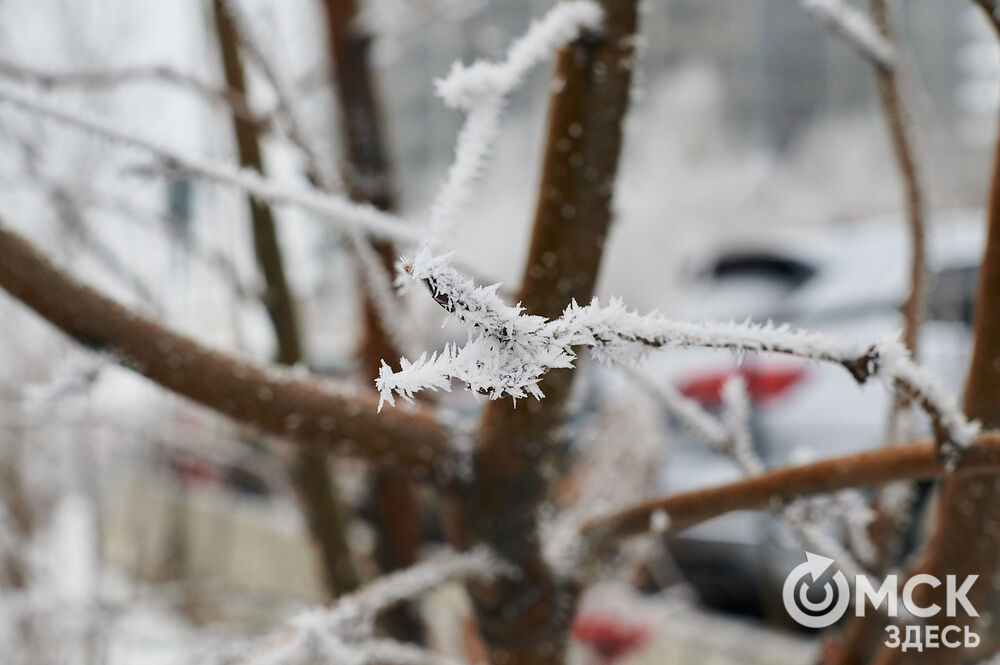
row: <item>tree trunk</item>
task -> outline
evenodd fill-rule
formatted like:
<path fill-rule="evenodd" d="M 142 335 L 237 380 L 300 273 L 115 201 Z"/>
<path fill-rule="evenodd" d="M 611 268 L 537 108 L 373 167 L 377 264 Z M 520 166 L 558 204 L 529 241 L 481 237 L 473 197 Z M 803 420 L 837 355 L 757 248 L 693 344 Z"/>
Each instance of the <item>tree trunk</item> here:
<path fill-rule="evenodd" d="M 549 112 L 546 145 L 532 238 L 518 299 L 529 313 L 555 318 L 573 299 L 586 303 L 593 295 L 602 253 L 612 216 L 611 203 L 622 138 L 622 123 L 629 101 L 637 2 L 605 0 L 605 32 L 585 35 L 558 53 Z M 575 607 L 576 591 L 568 580 L 557 579 L 543 557 L 538 537 L 537 511 L 545 497 L 558 445 L 554 433 L 562 421 L 575 372 L 560 370 L 550 372 L 542 383 L 544 401 L 522 400 L 515 410 L 509 398 L 492 401 L 485 406 L 474 455 L 475 483 L 460 490 L 461 524 L 452 528 L 456 545 L 486 542 L 523 571 L 523 577 L 470 586 L 479 622 L 492 662 L 509 665 L 562 663 L 568 628 Z"/>

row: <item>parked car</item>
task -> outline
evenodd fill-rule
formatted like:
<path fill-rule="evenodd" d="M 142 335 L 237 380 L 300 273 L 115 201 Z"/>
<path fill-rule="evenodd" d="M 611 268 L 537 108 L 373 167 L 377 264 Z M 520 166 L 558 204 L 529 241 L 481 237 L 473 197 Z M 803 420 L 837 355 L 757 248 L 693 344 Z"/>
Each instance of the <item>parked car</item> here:
<path fill-rule="evenodd" d="M 900 306 L 908 292 L 910 252 L 904 221 L 891 216 L 847 225 L 769 237 L 727 241 L 726 246 L 707 254 L 686 282 L 682 307 L 670 312 L 679 318 L 772 321 L 875 341 L 901 328 Z M 753 405 L 752 425 L 756 446 L 768 465 L 775 467 L 806 459 L 843 455 L 884 444 L 892 397 L 877 381 L 860 387 L 841 367 L 809 362 L 776 354 L 749 354 L 740 364 L 734 353 L 693 349 L 668 349 L 652 355 L 645 370 L 711 409 L 719 406 L 721 385 L 736 372 L 745 377 Z M 721 517 L 671 537 L 668 546 L 683 571 L 709 605 L 762 614 L 774 598 L 780 608 L 780 585 L 789 571 L 802 560 L 802 550 L 772 516 L 758 512 L 740 512 Z M 959 393 L 968 363 L 975 282 L 983 244 L 983 215 L 977 211 L 957 211 L 934 216 L 928 238 L 926 318 L 920 330 L 918 358 L 950 389 Z M 660 491 L 671 493 L 724 483 L 740 477 L 734 464 L 668 421 L 671 446 L 658 477 Z"/>

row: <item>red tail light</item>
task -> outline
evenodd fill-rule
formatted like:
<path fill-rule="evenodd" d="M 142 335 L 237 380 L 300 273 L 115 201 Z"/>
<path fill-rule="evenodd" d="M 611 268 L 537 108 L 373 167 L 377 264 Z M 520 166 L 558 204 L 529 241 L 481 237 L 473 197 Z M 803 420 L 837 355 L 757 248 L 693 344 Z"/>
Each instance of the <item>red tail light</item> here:
<path fill-rule="evenodd" d="M 754 365 L 722 370 L 715 370 L 699 374 L 681 382 L 679 388 L 681 393 L 709 408 L 717 408 L 721 403 L 722 389 L 727 380 L 734 375 L 742 375 L 746 383 L 749 396 L 756 404 L 766 404 L 784 395 L 805 377 L 805 369 L 803 365 L 783 364 L 779 366 Z"/>
<path fill-rule="evenodd" d="M 738 371 L 736 370 L 726 370 L 722 371 L 705 372 L 681 382 L 678 387 L 683 395 L 700 403 L 704 406 L 710 408 L 718 407 L 721 403 L 722 388 L 726 381 Z"/>
<path fill-rule="evenodd" d="M 610 617 L 596 615 L 578 616 L 574 619 L 571 631 L 576 640 L 597 652 L 605 663 L 611 663 L 641 646 L 651 637 L 651 626 L 630 623 Z"/>

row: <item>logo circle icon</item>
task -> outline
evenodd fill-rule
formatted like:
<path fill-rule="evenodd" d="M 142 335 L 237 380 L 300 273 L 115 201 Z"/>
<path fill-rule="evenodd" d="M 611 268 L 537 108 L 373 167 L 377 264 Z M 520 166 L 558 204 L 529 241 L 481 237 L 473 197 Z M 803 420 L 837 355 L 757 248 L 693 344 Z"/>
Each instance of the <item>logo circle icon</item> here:
<path fill-rule="evenodd" d="M 823 597 L 819 602 L 813 602 L 807 596 L 810 587 L 817 585 L 820 578 L 829 566 L 834 563 L 832 559 L 806 552 L 807 561 L 795 567 L 785 580 L 782 595 L 786 611 L 798 623 L 803 626 L 816 629 L 828 627 L 838 621 L 846 613 L 850 600 L 850 589 L 846 578 L 840 570 L 830 577 L 836 585 L 836 593 L 830 581 L 824 582 L 822 587 Z"/>

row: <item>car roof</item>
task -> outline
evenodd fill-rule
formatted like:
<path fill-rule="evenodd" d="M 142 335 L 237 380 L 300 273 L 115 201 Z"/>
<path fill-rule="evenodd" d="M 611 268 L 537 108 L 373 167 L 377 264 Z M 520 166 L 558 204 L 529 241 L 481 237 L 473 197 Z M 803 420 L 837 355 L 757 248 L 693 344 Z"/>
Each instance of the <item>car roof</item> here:
<path fill-rule="evenodd" d="M 897 213 L 819 228 L 787 230 L 752 239 L 729 238 L 725 247 L 709 253 L 698 278 L 702 288 L 693 289 L 692 307 L 700 316 L 760 316 L 818 309 L 835 310 L 863 303 L 898 304 L 908 289 L 910 265 L 910 241 L 907 227 Z M 982 210 L 961 209 L 934 213 L 929 219 L 926 237 L 927 266 L 931 272 L 978 266 L 985 237 Z M 735 288 L 736 280 L 744 283 Z"/>

